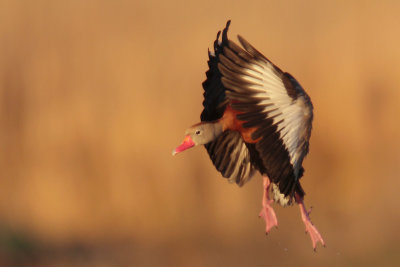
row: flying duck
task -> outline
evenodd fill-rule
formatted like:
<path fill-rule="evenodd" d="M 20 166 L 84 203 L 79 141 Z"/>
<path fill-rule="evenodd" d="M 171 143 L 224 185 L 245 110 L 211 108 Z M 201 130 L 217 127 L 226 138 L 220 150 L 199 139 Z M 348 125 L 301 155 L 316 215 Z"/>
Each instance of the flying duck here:
<path fill-rule="evenodd" d="M 256 171 L 260 172 L 263 177 L 264 192 L 262 202 L 262 209 L 259 215 L 265 220 L 267 234 L 278 223 L 276 215 L 271 205 L 274 201 L 283 206 L 292 205 L 294 200 L 299 205 L 302 219 L 305 225 L 306 231 L 310 236 L 314 250 L 318 242 L 325 246 L 325 242 L 317 229 L 311 221 L 303 201 L 305 193 L 300 183 L 304 170 L 302 163 L 309 150 L 309 141 L 311 133 L 313 116 L 313 107 L 310 98 L 302 87 L 292 75 L 281 70 L 243 38 L 238 36 L 241 47 L 226 37 L 231 22 L 228 21 L 220 39 L 221 32 L 218 32 L 213 51 L 208 52 L 209 58 L 208 63 L 209 69 L 206 73 L 207 78 L 203 83 L 204 93 L 203 110 L 201 114 L 201 122 L 194 125 L 187 129 L 183 143 L 173 150 L 173 155 L 198 145 L 204 145 L 215 167 L 226 179 L 241 186 L 248 182 Z"/>

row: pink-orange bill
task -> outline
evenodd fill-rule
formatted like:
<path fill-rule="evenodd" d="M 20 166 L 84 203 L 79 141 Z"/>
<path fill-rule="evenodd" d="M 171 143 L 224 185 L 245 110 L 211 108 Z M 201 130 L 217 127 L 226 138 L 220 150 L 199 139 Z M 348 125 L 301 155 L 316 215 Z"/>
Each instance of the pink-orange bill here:
<path fill-rule="evenodd" d="M 187 135 L 181 145 L 176 148 L 172 151 L 172 155 L 174 155 L 185 150 L 190 148 L 194 146 L 195 144 L 189 135 Z"/>

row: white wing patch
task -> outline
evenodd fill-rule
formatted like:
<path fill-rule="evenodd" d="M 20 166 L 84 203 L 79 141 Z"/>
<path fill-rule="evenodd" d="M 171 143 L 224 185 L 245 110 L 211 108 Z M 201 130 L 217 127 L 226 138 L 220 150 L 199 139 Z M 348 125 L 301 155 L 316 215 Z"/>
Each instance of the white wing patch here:
<path fill-rule="evenodd" d="M 249 69 L 244 69 L 244 71 L 247 75 L 240 74 L 241 78 L 254 84 L 247 87 L 249 88 L 258 90 L 260 92 L 251 96 L 260 99 L 260 105 L 267 105 L 263 112 L 268 112 L 266 118 L 273 118 L 273 124 L 277 125 L 277 129 L 280 133 L 280 136 L 290 156 L 290 163 L 293 165 L 294 169 L 298 169 L 299 159 L 301 156 L 301 150 L 299 146 L 300 136 L 305 131 L 305 125 L 309 111 L 304 102 L 304 96 L 299 96 L 295 101 L 288 95 L 284 84 L 281 78 L 277 75 L 273 65 L 267 61 L 257 62 L 260 64 L 250 64 Z"/>

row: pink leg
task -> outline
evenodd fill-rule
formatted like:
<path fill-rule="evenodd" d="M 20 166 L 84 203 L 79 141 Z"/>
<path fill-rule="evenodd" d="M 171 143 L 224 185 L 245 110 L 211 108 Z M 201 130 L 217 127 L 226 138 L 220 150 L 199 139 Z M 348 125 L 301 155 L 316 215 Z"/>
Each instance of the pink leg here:
<path fill-rule="evenodd" d="M 269 190 L 270 182 L 269 177 L 265 176 L 263 177 L 264 191 L 262 203 L 262 209 L 259 215 L 261 217 L 265 220 L 266 226 L 266 233 L 267 235 L 272 228 L 272 227 L 276 226 L 277 228 L 278 224 L 276 216 L 276 215 L 273 209 L 270 204 L 274 201 L 269 199 Z"/>
<path fill-rule="evenodd" d="M 295 194 L 295 199 L 299 206 L 301 213 L 302 219 L 305 225 L 306 229 L 306 234 L 307 232 L 310 236 L 314 250 L 316 250 L 316 245 L 319 241 L 325 247 L 325 243 L 321 235 L 317 229 L 313 224 L 311 221 L 309 216 L 311 212 L 311 208 L 310 211 L 306 211 L 304 204 L 303 198 L 301 197 L 296 193 Z"/>

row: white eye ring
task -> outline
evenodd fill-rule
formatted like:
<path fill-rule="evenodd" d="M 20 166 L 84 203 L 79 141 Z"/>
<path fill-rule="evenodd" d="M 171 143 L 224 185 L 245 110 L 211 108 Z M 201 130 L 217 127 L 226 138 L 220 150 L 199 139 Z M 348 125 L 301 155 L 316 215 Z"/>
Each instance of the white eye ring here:
<path fill-rule="evenodd" d="M 200 130 L 196 130 L 195 134 L 198 135 L 200 135 L 201 131 Z"/>

